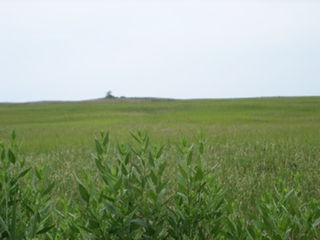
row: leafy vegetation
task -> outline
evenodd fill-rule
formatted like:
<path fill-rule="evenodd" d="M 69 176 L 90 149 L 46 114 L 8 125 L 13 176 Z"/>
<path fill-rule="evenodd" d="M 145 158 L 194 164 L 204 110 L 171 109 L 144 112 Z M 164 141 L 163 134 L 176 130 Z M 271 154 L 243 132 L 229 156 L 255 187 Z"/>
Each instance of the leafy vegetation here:
<path fill-rule="evenodd" d="M 60 103 L 54 104 L 0 105 L 0 136 L 5 141 L 0 144 L 0 239 L 210 239 L 271 239 L 320 239 L 319 164 L 320 153 L 319 142 L 320 98 L 315 98 L 270 99 L 132 102 Z M 94 141 L 92 134 L 102 128 L 109 128 L 112 138 L 104 130 Z M 15 132 L 9 134 L 10 129 L 16 129 L 20 136 L 17 142 Z M 141 127 L 146 131 L 134 131 Z"/>
<path fill-rule="evenodd" d="M 52 203 L 50 200 L 50 194 L 55 184 L 49 182 L 44 176 L 42 172 L 37 169 L 34 169 L 34 175 L 30 176 L 30 167 L 25 167 L 25 161 L 19 158 L 16 150 L 17 146 L 15 140 L 15 132 L 13 132 L 11 146 L 6 148 L 2 142 L 0 145 L 0 152 L 1 156 L 0 163 L 0 238 L 3 239 L 17 240 L 24 239 L 34 239 L 37 235 L 42 235 L 51 230 L 54 226 L 51 216 L 52 214 Z"/>
<path fill-rule="evenodd" d="M 37 169 L 25 168 L 25 162 L 17 157 L 15 139 L 15 133 L 12 134 L 12 143 L 8 149 L 1 143 L 1 167 L 0 172 L 1 182 L 0 189 L 1 195 L 0 235 L 1 239 L 35 239 L 39 234 L 41 239 L 201 239 L 320 239 L 320 202 L 315 200 L 304 201 L 297 190 L 287 188 L 283 183 L 273 191 L 265 193 L 253 206 L 256 215 L 243 215 L 237 206 L 238 202 L 234 199 L 227 201 L 224 196 L 226 190 L 216 183 L 213 169 L 206 165 L 204 157 L 205 139 L 201 136 L 196 144 L 189 144 L 185 138 L 177 148 L 179 157 L 173 168 L 169 170 L 165 155 L 166 147 L 151 144 L 148 136 L 144 133 L 131 134 L 137 144 L 118 144 L 115 149 L 110 149 L 108 133 L 101 133 L 101 138 L 95 140 L 96 153 L 93 157 L 102 182 L 96 184 L 90 177 L 76 178 L 80 199 L 63 199 L 51 201 L 49 196 L 55 185 Z M 165 176 L 172 176 L 172 169 L 176 176 L 169 178 Z"/>

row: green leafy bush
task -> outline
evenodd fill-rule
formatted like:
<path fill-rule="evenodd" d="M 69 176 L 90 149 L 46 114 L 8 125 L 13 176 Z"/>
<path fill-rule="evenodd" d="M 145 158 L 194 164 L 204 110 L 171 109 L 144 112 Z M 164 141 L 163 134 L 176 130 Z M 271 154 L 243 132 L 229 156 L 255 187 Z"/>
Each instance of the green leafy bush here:
<path fill-rule="evenodd" d="M 254 200 L 253 209 L 247 213 L 240 210 L 238 199 L 227 200 L 225 193 L 232 190 L 218 184 L 214 175 L 215 169 L 205 160 L 206 141 L 201 134 L 196 143 L 190 143 L 184 138 L 176 149 L 176 153 L 172 157 L 171 145 L 153 145 L 146 133 L 140 131 L 131 134 L 133 142 L 111 146 L 108 133 L 103 132 L 95 141 L 96 152 L 93 156 L 99 179 L 85 173 L 77 173 L 78 198 L 58 199 L 53 197 L 54 184 L 49 181 L 50 177 L 46 168 L 38 166 L 30 167 L 18 154 L 15 134 L 13 131 L 11 144 L 7 147 L 4 143 L 0 143 L 0 239 L 18 240 L 23 239 L 102 239 L 120 239 L 149 239 L 206 240 L 210 239 L 227 240 L 313 240 L 320 239 L 320 202 L 313 199 L 309 201 L 303 200 L 301 190 L 289 190 L 281 179 L 273 192 L 267 192 Z"/>
<path fill-rule="evenodd" d="M 16 137 L 15 132 L 13 132 L 11 145 L 8 147 L 1 143 L 0 146 L 0 227 L 0 239 L 8 239 L 12 240 L 27 239 L 33 239 L 38 236 L 42 236 L 55 226 L 51 220 L 52 204 L 50 200 L 50 194 L 54 186 L 53 182 L 49 184 L 47 179 L 43 179 L 43 174 L 35 169 L 30 168 L 25 166 L 25 161 L 19 158 L 17 151 Z M 34 173 L 32 177 L 30 172 Z"/>

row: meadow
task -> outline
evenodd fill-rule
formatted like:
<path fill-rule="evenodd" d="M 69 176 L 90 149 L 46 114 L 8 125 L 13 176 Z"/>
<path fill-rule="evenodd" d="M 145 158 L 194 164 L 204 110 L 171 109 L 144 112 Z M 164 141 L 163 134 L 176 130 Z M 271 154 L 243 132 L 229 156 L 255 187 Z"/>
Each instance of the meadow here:
<path fill-rule="evenodd" d="M 196 100 L 124 99 L 77 102 L 53 102 L 14 104 L 0 104 L 0 138 L 3 142 L 0 170 L 2 197 L 0 203 L 3 209 L 0 216 L 0 239 L 80 239 L 320 239 L 320 187 L 320 97 L 271 98 Z M 29 220 L 35 224 L 17 223 L 19 219 L 24 222 Z"/>

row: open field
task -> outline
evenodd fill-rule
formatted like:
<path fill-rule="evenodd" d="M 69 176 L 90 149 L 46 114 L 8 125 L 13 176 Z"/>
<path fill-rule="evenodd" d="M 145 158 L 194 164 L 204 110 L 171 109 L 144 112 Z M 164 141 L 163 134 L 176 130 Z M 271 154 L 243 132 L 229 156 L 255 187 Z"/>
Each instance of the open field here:
<path fill-rule="evenodd" d="M 90 180 L 81 180 L 90 189 L 94 189 L 95 185 L 102 184 L 92 156 L 96 152 L 94 138 L 102 131 L 110 131 L 110 156 L 116 156 L 116 143 L 126 143 L 135 144 L 135 139 L 129 134 L 141 130 L 149 135 L 151 143 L 157 147 L 163 144 L 164 148 L 162 159 L 169 165 L 163 178 L 174 183 L 175 165 L 183 154 L 179 153 L 177 145 L 186 147 L 194 143 L 194 156 L 202 159 L 206 169 L 213 168 L 210 173 L 218 185 L 225 189 L 224 199 L 236 208 L 237 214 L 245 219 L 252 213 L 256 213 L 255 201 L 265 194 L 274 192 L 275 186 L 285 186 L 284 189 L 295 189 L 299 198 L 306 202 L 320 199 L 320 97 L 298 97 L 294 98 L 266 98 L 244 99 L 206 100 L 125 101 L 109 101 L 52 103 L 0 104 L 0 139 L 9 143 L 12 130 L 16 130 L 20 156 L 27 160 L 27 165 L 42 168 L 47 178 L 56 183 L 52 195 L 52 199 L 72 199 L 77 202 L 82 201 L 78 189 L 77 177 Z M 309 239 L 290 234 L 290 238 L 255 238 L 258 239 Z M 205 150 L 197 150 L 202 143 Z M 214 239 L 207 236 L 203 238 L 199 237 L 196 239 Z M 110 239 L 106 237 L 98 239 Z"/>
<path fill-rule="evenodd" d="M 207 160 L 213 163 L 218 162 L 223 182 L 232 182 L 233 186 L 249 183 L 254 184 L 254 180 L 246 181 L 246 178 L 253 178 L 252 174 L 257 174 L 259 179 L 266 177 L 265 181 L 269 182 L 280 174 L 286 174 L 291 175 L 295 173 L 303 174 L 304 181 L 310 193 L 320 195 L 320 190 L 317 186 L 320 181 L 319 174 L 320 110 L 320 98 L 266 98 L 256 99 L 210 100 L 163 101 L 147 102 L 109 102 L 26 104 L 0 105 L 0 138 L 4 140 L 8 139 L 12 130 L 16 130 L 21 147 L 21 151 L 34 162 L 39 164 L 52 165 L 58 175 L 70 175 L 71 169 L 84 168 L 89 164 L 91 154 L 94 150 L 94 137 L 102 130 L 110 131 L 112 142 L 130 140 L 130 131 L 143 130 L 148 132 L 152 141 L 157 143 L 178 142 L 182 136 L 192 139 L 202 130 L 211 148 L 207 156 Z M 262 169 L 261 163 L 270 164 L 270 169 Z M 261 172 L 257 172 L 255 168 L 261 168 Z M 70 170 L 65 165 L 60 163 L 66 163 Z"/>

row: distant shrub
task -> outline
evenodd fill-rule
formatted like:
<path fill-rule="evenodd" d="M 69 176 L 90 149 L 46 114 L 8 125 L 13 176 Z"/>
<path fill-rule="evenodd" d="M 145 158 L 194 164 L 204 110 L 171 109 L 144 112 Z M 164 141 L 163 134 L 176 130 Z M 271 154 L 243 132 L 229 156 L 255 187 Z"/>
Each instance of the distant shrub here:
<path fill-rule="evenodd" d="M 106 94 L 105 98 L 110 99 L 116 98 L 112 93 L 112 91 L 108 91 Z"/>

